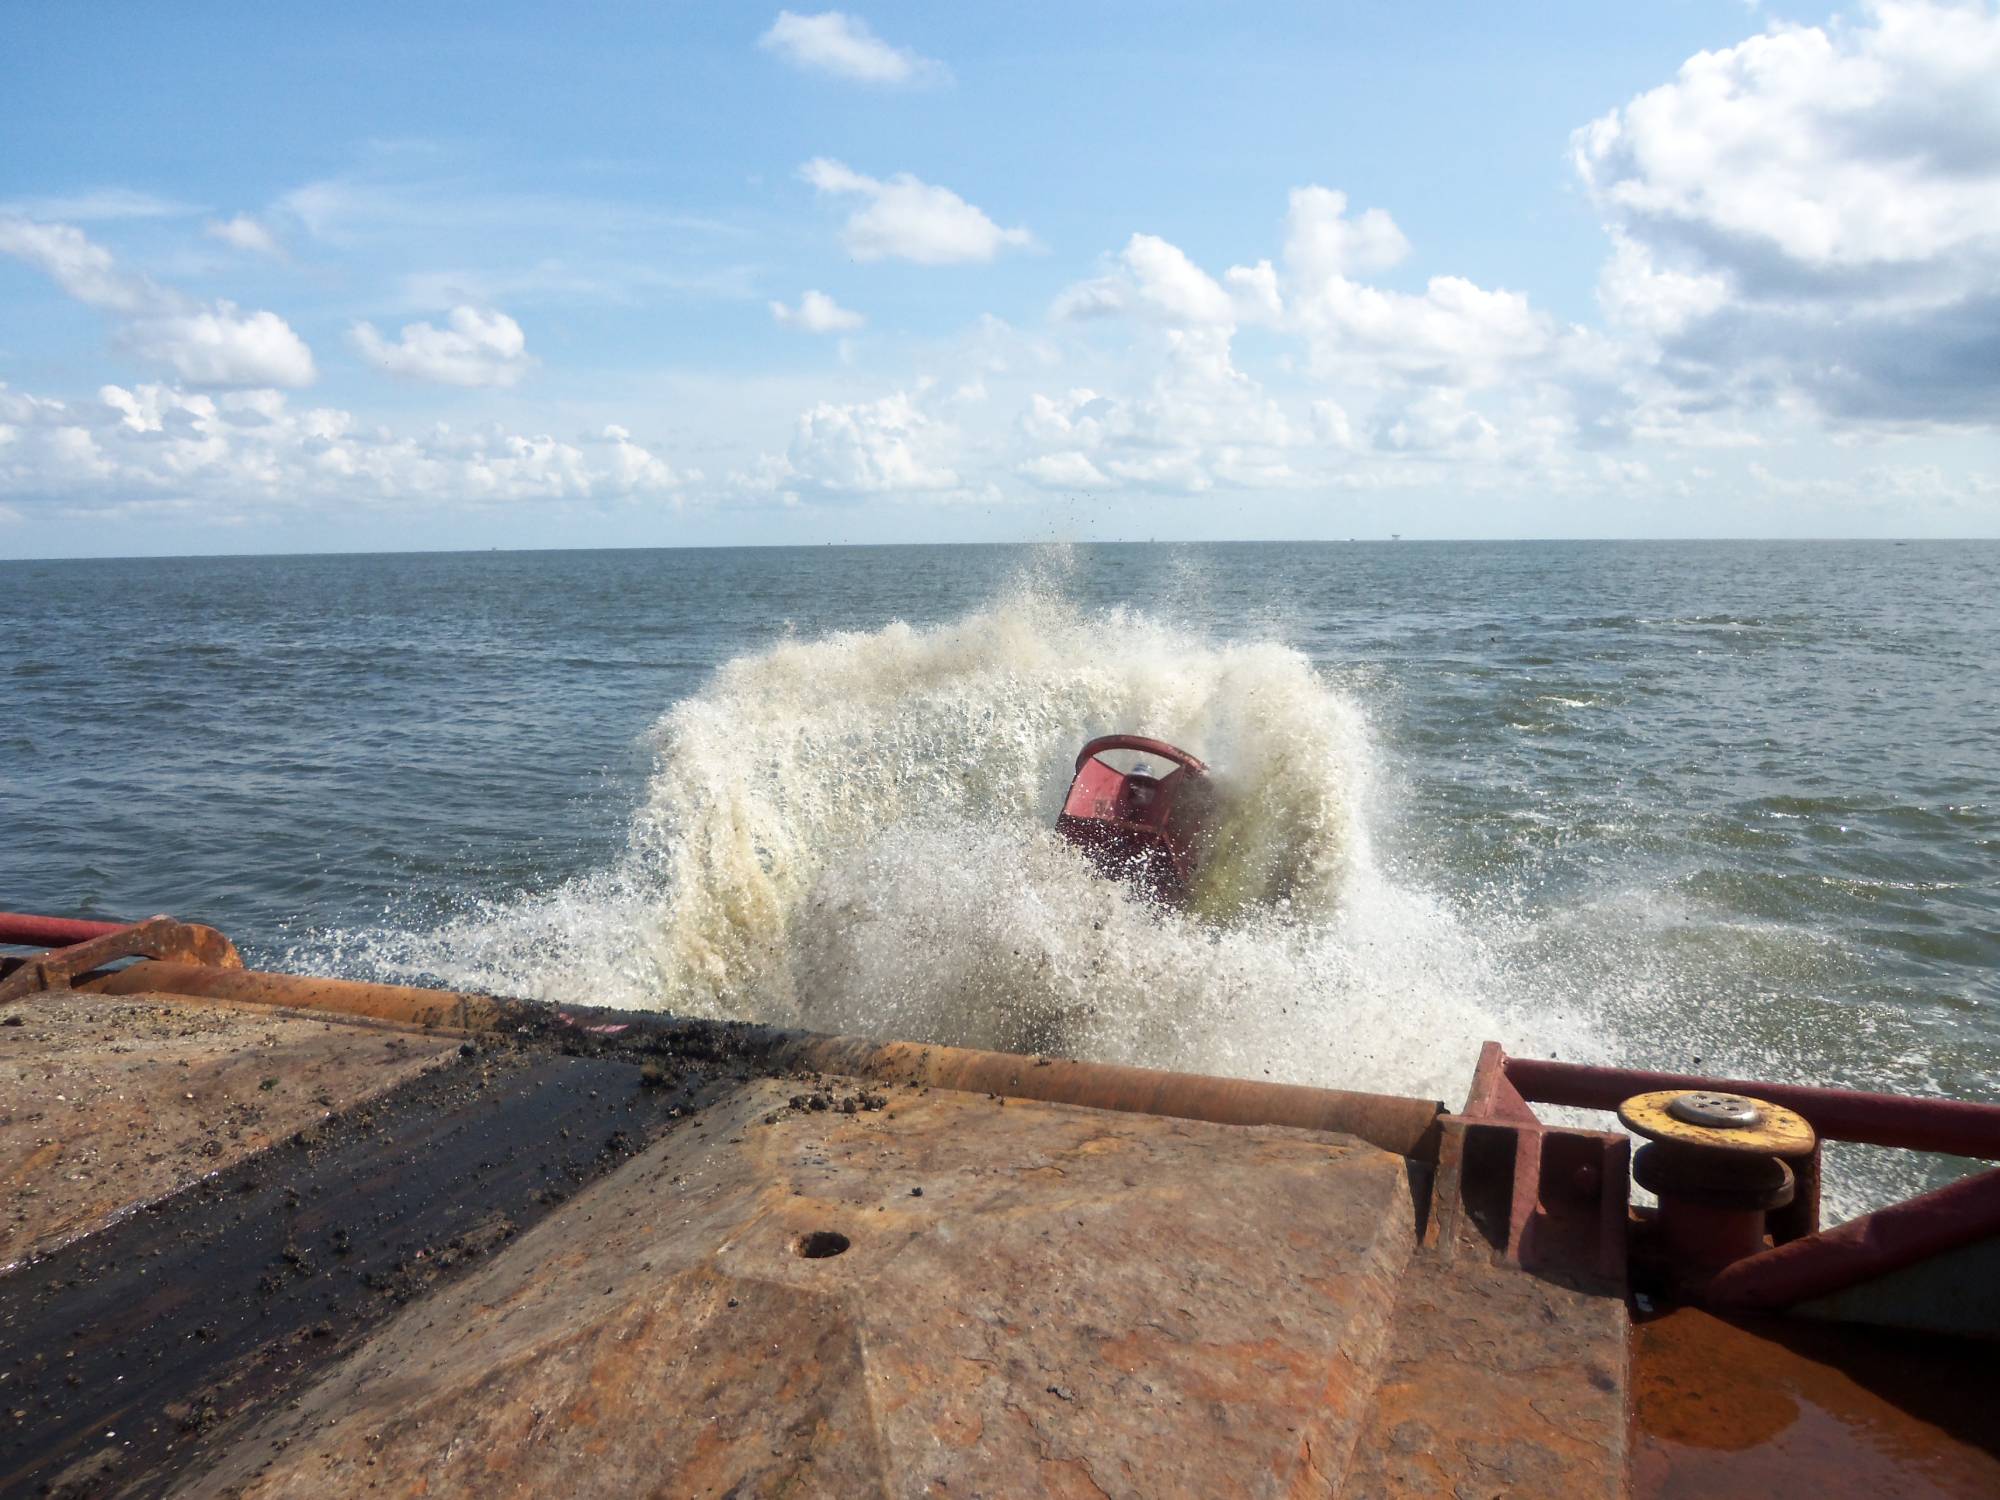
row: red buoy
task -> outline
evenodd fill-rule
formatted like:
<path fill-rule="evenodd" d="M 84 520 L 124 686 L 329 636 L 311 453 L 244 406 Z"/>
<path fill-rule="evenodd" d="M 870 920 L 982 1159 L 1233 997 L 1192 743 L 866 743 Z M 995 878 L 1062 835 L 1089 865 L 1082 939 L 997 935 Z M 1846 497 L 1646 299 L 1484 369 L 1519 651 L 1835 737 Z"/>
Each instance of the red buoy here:
<path fill-rule="evenodd" d="M 1076 773 L 1057 823 L 1057 831 L 1108 875 L 1127 880 L 1157 900 L 1177 906 L 1186 900 L 1195 876 L 1212 801 L 1205 763 L 1194 756 L 1161 740 L 1135 735 L 1108 735 L 1088 741 L 1076 759 Z M 1136 751 L 1173 765 L 1162 775 L 1144 762 L 1122 772 L 1099 757 L 1117 750 Z"/>

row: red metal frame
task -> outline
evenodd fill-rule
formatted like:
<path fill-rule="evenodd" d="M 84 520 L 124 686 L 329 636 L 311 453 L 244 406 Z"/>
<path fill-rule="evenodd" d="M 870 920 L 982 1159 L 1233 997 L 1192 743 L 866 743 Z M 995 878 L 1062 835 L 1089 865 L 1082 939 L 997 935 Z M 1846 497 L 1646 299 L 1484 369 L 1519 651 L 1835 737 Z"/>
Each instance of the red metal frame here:
<path fill-rule="evenodd" d="M 1200 759 L 1167 742 L 1151 737 L 1122 734 L 1114 734 L 1099 737 L 1088 742 L 1079 753 L 1073 769 L 1080 772 L 1088 761 L 1103 752 L 1119 749 L 1131 749 L 1159 756 L 1197 774 L 1205 773 L 1208 768 Z"/>
<path fill-rule="evenodd" d="M 1552 1126 L 1542 1123 L 1508 1078 L 1505 1054 L 1497 1043 L 1484 1043 L 1463 1113 L 1445 1118 L 1439 1177 L 1439 1218 L 1449 1220 L 1470 1214 L 1505 1258 L 1527 1269 L 1555 1271 L 1622 1285 L 1625 1273 L 1630 1142 L 1623 1134 Z M 1452 1228 L 1440 1222 L 1427 1237 L 1441 1241 Z"/>
<path fill-rule="evenodd" d="M 1704 1302 L 1745 1310 L 1776 1310 L 1829 1295 L 2000 1234 L 2000 1169 L 1990 1169 L 1920 1196 L 1875 1211 L 1812 1236 L 1766 1250 L 1738 1261 L 1717 1273 L 1702 1290 Z"/>
<path fill-rule="evenodd" d="M 1189 753 L 1156 738 L 1122 734 L 1097 737 L 1086 744 L 1077 757 L 1075 774 L 1056 822 L 1057 833 L 1092 859 L 1108 875 L 1129 881 L 1163 903 L 1177 904 L 1187 898 L 1193 880 L 1206 808 L 1204 763 Z M 1122 749 L 1151 754 L 1176 765 L 1163 777 L 1122 772 L 1098 758 L 1104 752 Z"/>
<path fill-rule="evenodd" d="M 1466 1114 L 1497 1120 L 1516 1119 L 1534 1103 L 1611 1111 L 1636 1094 L 1668 1089 L 1711 1090 L 1750 1095 L 1794 1110 L 1812 1124 L 1819 1138 L 2000 1161 L 2000 1105 L 1890 1095 L 1871 1092 L 1645 1071 L 1509 1057 L 1491 1043 L 1482 1052 Z M 2000 1169 L 1989 1170 L 1823 1231 L 1817 1225 L 1819 1152 L 1794 1160 L 1800 1201 L 1770 1217 L 1773 1246 L 1738 1260 L 1703 1281 L 1698 1294 L 1709 1305 L 1739 1309 L 1778 1310 L 1837 1293 L 2000 1234 Z"/>

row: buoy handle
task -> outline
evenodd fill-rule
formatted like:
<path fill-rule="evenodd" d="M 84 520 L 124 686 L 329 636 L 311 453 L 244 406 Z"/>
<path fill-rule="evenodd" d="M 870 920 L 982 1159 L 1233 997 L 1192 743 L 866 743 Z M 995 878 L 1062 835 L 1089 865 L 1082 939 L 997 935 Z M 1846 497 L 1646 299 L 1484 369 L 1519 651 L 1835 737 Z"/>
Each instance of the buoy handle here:
<path fill-rule="evenodd" d="M 1129 749 L 1149 753 L 1173 762 L 1194 774 L 1205 774 L 1208 768 L 1200 759 L 1162 740 L 1137 735 L 1115 734 L 1096 738 L 1085 744 L 1075 761 L 1075 770 L 1080 771 L 1089 760 L 1103 752 L 1119 749 Z"/>

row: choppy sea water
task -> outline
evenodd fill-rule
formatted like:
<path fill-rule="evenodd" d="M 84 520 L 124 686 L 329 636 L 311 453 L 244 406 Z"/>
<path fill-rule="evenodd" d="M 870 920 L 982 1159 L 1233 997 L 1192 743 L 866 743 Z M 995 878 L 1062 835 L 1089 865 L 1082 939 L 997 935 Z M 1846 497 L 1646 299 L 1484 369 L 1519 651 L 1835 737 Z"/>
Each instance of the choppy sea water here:
<path fill-rule="evenodd" d="M 229 931 L 255 963 L 1208 1070 L 1460 1099 L 1480 1039 L 1536 1054 L 2000 1098 L 2000 543 L 1194 545 L 505 553 L 0 564 L 0 906 L 80 915 L 173 912 Z M 1215 765 L 1231 790 L 1230 852 L 1191 914 L 1164 914 L 1098 878 L 1049 831 L 1078 744 L 1117 728 L 1175 739 Z"/>

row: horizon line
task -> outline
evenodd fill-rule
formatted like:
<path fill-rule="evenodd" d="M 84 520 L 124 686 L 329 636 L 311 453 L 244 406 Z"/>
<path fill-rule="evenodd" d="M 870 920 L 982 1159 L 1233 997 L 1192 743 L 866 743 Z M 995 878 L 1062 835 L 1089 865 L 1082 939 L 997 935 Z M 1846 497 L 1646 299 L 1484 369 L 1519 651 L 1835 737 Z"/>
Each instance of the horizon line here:
<path fill-rule="evenodd" d="M 1897 546 L 1997 543 L 2000 536 L 1643 536 L 1414 537 L 1392 534 L 1386 536 L 1263 538 L 1162 538 L 920 541 L 716 542 L 550 547 L 327 548 L 318 550 L 114 554 L 70 553 L 0 558 L 0 566 L 59 562 L 198 561 L 269 558 L 455 556 L 633 552 L 883 550 L 929 548 L 990 548 L 1184 546 L 1364 546 L 1675 545 L 1868 544 Z"/>

